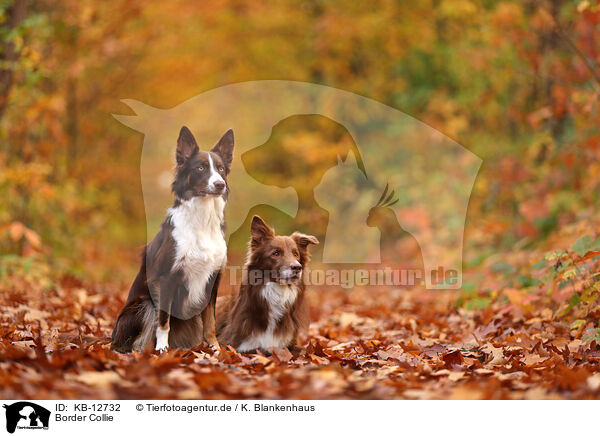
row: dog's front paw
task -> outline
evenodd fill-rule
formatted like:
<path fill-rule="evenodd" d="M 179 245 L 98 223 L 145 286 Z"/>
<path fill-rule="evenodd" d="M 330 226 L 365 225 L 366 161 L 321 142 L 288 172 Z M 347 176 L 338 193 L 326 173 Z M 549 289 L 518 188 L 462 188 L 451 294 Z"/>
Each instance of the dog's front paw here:
<path fill-rule="evenodd" d="M 292 346 L 288 347 L 288 349 L 293 355 L 300 354 L 303 350 L 303 348 L 296 346 Z"/>
<path fill-rule="evenodd" d="M 219 343 L 215 336 L 210 336 L 212 337 L 205 337 L 204 339 L 205 341 L 211 348 L 219 350 L 221 348 Z"/>
<path fill-rule="evenodd" d="M 212 350 L 213 350 L 214 354 L 219 354 L 221 350 L 221 347 L 219 343 L 216 338 L 210 338 L 212 339 L 205 338 L 205 341 Z"/>
<path fill-rule="evenodd" d="M 221 347 L 219 343 L 215 341 L 213 344 L 209 343 L 209 347 L 216 353 L 214 354 L 219 354 L 220 350 L 221 352 Z"/>
<path fill-rule="evenodd" d="M 168 341 L 158 341 L 158 339 L 155 347 L 155 351 L 162 353 L 167 351 L 169 346 L 168 343 Z"/>
<path fill-rule="evenodd" d="M 156 343 L 155 350 L 158 351 L 163 352 L 167 351 L 169 344 L 168 345 L 169 329 L 167 328 L 165 329 L 158 327 L 156 331 Z"/>

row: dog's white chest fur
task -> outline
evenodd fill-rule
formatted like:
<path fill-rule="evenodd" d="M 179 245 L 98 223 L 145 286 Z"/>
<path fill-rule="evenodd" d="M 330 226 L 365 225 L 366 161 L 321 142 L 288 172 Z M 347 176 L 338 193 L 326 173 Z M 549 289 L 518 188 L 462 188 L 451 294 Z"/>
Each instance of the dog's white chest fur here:
<path fill-rule="evenodd" d="M 223 220 L 225 202 L 222 197 L 196 197 L 188 201 L 182 202 L 178 207 L 170 208 L 168 212 L 173 228 L 172 235 L 176 244 L 176 254 L 173 269 L 181 269 L 185 277 L 188 292 L 186 309 L 195 311 L 202 310 L 208 301 L 208 294 L 205 290 L 206 285 L 213 274 L 225 265 L 227 248 L 221 227 Z"/>
<path fill-rule="evenodd" d="M 269 307 L 269 313 L 268 326 L 266 330 L 262 332 L 256 332 L 244 340 L 238 348 L 239 353 L 253 350 L 258 348 L 267 349 L 274 347 L 280 347 L 287 346 L 293 338 L 293 332 L 288 332 L 283 335 L 274 333 L 277 324 L 295 302 L 298 296 L 298 289 L 295 285 L 287 284 L 281 284 L 273 282 L 268 282 L 261 290 L 262 295 Z"/>

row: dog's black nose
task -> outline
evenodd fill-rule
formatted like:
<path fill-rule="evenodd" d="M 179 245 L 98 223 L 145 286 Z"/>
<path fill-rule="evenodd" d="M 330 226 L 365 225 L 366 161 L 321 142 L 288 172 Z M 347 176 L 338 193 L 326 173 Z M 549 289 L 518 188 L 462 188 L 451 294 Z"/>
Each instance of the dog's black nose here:
<path fill-rule="evenodd" d="M 291 269 L 293 272 L 297 272 L 301 271 L 302 267 L 300 264 L 296 264 L 298 265 L 291 265 Z"/>
<path fill-rule="evenodd" d="M 225 188 L 225 183 L 222 181 L 218 181 L 214 183 L 214 185 L 215 189 L 220 190 L 221 190 Z"/>

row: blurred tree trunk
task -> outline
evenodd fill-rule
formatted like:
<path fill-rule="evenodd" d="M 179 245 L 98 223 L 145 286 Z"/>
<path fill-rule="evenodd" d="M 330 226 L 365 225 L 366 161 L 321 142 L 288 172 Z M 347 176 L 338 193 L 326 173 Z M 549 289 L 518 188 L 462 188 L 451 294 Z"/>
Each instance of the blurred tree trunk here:
<path fill-rule="evenodd" d="M 66 90 L 66 100 L 67 104 L 66 109 L 66 129 L 69 139 L 69 144 L 67 160 L 67 169 L 73 173 L 77 167 L 79 131 L 78 110 L 78 103 L 77 84 L 76 79 L 73 77 L 68 79 Z"/>
<path fill-rule="evenodd" d="M 3 41 L 1 45 L 0 62 L 1 62 L 0 73 L 0 120 L 6 108 L 8 99 L 13 82 L 14 68 L 14 64 L 18 59 L 20 54 L 16 49 L 13 41 Z M 15 0 L 11 7 L 7 11 L 7 19 L 5 25 L 7 30 L 11 30 L 19 26 L 26 16 L 28 4 L 28 0 Z"/>
<path fill-rule="evenodd" d="M 559 140 L 564 132 L 564 128 L 567 116 L 565 112 L 562 112 L 552 117 L 550 127 L 553 139 Z M 547 98 L 551 107 L 555 108 L 558 103 L 556 97 L 553 92 L 554 80 L 552 76 L 552 72 L 548 70 L 547 74 L 548 80 L 546 90 Z M 558 34 L 553 28 L 547 36 L 549 48 L 552 54 L 557 51 L 560 44 L 560 39 Z M 554 23 L 558 23 L 561 7 L 564 0 L 550 0 L 550 13 Z"/>

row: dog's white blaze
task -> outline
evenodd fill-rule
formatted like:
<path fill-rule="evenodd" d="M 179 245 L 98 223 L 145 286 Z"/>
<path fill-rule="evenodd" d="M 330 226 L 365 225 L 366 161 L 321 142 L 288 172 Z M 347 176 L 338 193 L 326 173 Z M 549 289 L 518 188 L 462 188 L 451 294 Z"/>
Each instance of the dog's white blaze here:
<path fill-rule="evenodd" d="M 221 227 L 224 212 L 225 202 L 222 197 L 194 197 L 193 199 L 183 202 L 177 207 L 167 210 L 173 227 L 172 235 L 176 244 L 176 255 L 173 270 L 181 269 L 184 273 L 188 294 L 186 303 L 183 307 L 184 313 L 174 315 L 186 318 L 199 314 L 205 307 L 208 302 L 208 296 L 205 288 L 211 276 L 225 265 L 227 248 Z"/>
<path fill-rule="evenodd" d="M 225 182 L 224 181 L 224 180 L 220 174 L 216 171 L 216 170 L 211 156 L 209 152 L 208 156 L 211 174 L 208 181 L 208 185 L 212 187 L 214 187 L 215 183 L 219 181 Z"/>
<path fill-rule="evenodd" d="M 269 282 L 262 288 L 261 293 L 268 305 L 269 309 L 269 315 L 268 326 L 265 331 L 254 333 L 243 341 L 238 348 L 238 352 L 245 352 L 259 348 L 266 349 L 273 347 L 280 347 L 287 346 L 293 338 L 293 332 L 290 332 L 286 335 L 275 335 L 275 329 L 277 324 L 296 300 L 299 292 L 297 286 L 290 284 L 281 284 L 274 282 Z"/>
<path fill-rule="evenodd" d="M 285 267 L 280 270 L 280 277 L 285 280 L 289 279 L 293 276 L 294 272 L 291 267 Z M 298 274 L 298 278 L 301 278 L 302 274 L 302 272 L 301 270 Z M 300 265 L 299 262 L 298 265 Z"/>
<path fill-rule="evenodd" d="M 168 344 L 169 328 L 165 329 L 162 329 L 159 325 L 156 330 L 156 345 L 155 349 L 158 350 L 166 350 L 168 346 Z"/>

